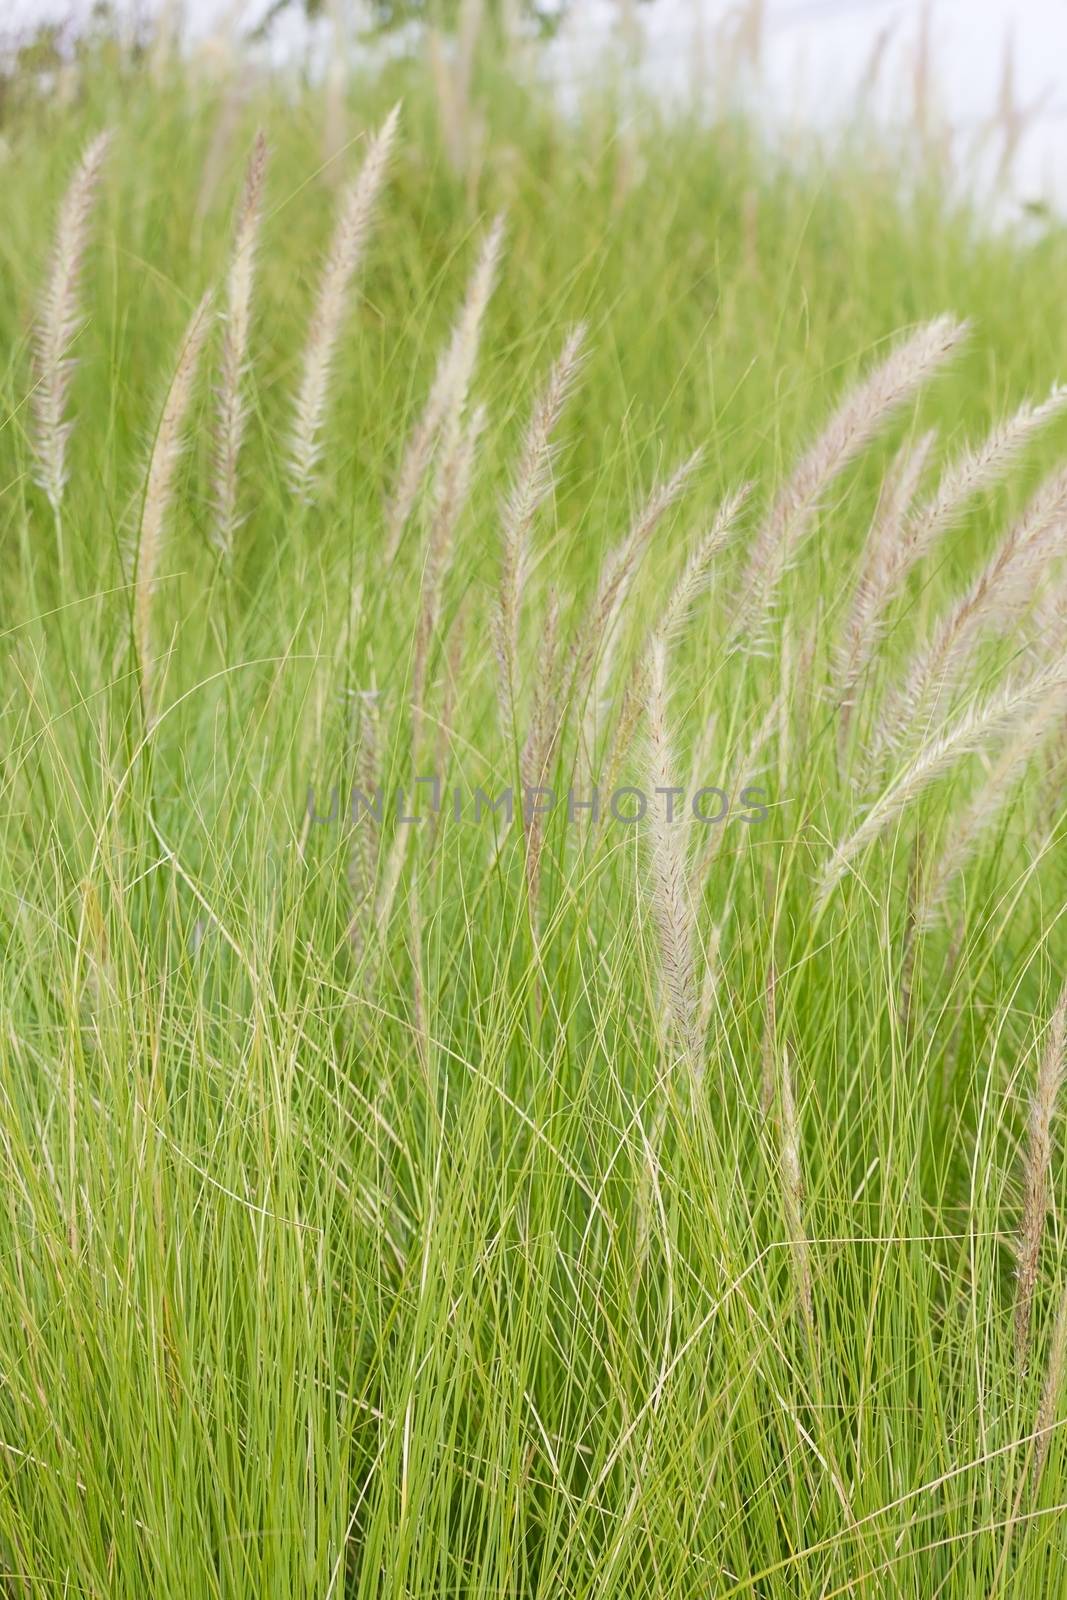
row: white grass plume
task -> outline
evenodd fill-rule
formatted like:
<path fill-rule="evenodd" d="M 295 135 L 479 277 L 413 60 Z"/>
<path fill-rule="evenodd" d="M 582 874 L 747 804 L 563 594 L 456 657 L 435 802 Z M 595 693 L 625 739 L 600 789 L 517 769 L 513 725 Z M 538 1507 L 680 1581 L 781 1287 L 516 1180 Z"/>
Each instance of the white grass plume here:
<path fill-rule="evenodd" d="M 967 333 L 967 324 L 942 315 L 900 342 L 888 357 L 850 391 L 827 425 L 778 492 L 754 544 L 741 583 L 732 624 L 732 639 L 748 634 L 759 640 L 769 622 L 777 591 L 813 521 L 829 486 L 878 434 L 896 410 L 909 400 L 955 351 Z"/>
<path fill-rule="evenodd" d="M 981 749 L 998 735 L 1014 728 L 1020 719 L 1051 695 L 1059 695 L 1067 684 L 1067 656 L 1048 668 L 1008 684 L 992 696 L 960 715 L 955 722 L 929 739 L 875 801 L 856 830 L 838 845 L 822 875 L 816 903 L 822 907 L 854 858 L 900 816 L 907 806 L 965 756 Z"/>
<path fill-rule="evenodd" d="M 935 492 L 912 516 L 892 575 L 892 593 L 899 592 L 899 583 L 910 568 L 927 554 L 942 533 L 955 524 L 965 507 L 975 495 L 999 481 L 1038 432 L 1067 406 L 1067 387 L 1056 386 L 1042 404 L 1024 403 L 1013 416 L 996 426 L 979 445 L 967 449 L 947 468 Z"/>
<path fill-rule="evenodd" d="M 686 866 L 687 829 L 681 817 L 669 818 L 670 797 L 665 793 L 674 783 L 674 757 L 668 723 L 667 686 L 667 643 L 662 636 L 655 637 L 649 649 L 647 709 L 648 731 L 648 780 L 651 793 L 648 814 L 648 832 L 651 873 L 651 903 L 667 1006 L 694 1087 L 699 1085 L 703 1070 L 703 1050 L 697 1027 L 698 1001 L 695 971 L 696 928 Z"/>
<path fill-rule="evenodd" d="M 324 263 L 304 349 L 302 374 L 296 400 L 289 454 L 289 476 L 294 495 L 301 501 L 308 501 L 314 472 L 322 451 L 322 431 L 337 344 L 347 306 L 349 286 L 361 260 L 396 133 L 400 107 L 393 108 L 370 145 L 359 175 L 342 192 L 333 238 Z"/>
<path fill-rule="evenodd" d="M 530 535 L 538 509 L 552 491 L 554 454 L 553 435 L 578 373 L 585 328 L 579 323 L 569 334 L 545 384 L 536 399 L 524 435 L 513 479 L 502 509 L 501 566 L 497 599 L 492 621 L 494 648 L 497 662 L 499 706 L 505 745 L 512 748 L 515 735 L 515 695 L 517 686 L 521 597 L 528 573 Z"/>
<path fill-rule="evenodd" d="M 655 629 L 668 641 L 674 639 L 688 620 L 698 597 L 708 585 L 715 559 L 727 543 L 740 513 L 751 494 L 752 485 L 746 482 L 727 496 L 708 530 L 692 551 L 670 594 Z"/>
<path fill-rule="evenodd" d="M 425 407 L 406 444 L 386 517 L 386 562 L 393 561 L 431 459 L 438 434 L 450 415 L 462 416 L 477 358 L 482 323 L 493 289 L 504 236 L 504 218 L 498 215 L 486 235 L 466 292 L 465 299 L 448 343 L 440 357 Z"/>
<path fill-rule="evenodd" d="M 267 160 L 267 142 L 262 130 L 256 136 L 250 156 L 237 215 L 227 282 L 227 297 L 220 356 L 214 449 L 214 542 L 226 562 L 232 558 L 234 538 L 238 524 L 238 464 L 245 428 L 247 412 L 243 390 L 246 371 L 256 251 L 262 216 L 263 192 Z"/>
<path fill-rule="evenodd" d="M 1031 599 L 1052 554 L 1060 554 L 1067 535 L 1067 470 L 1059 471 L 1039 489 L 1022 516 L 969 587 L 938 623 L 928 641 L 916 652 L 902 679 L 880 712 L 868 760 L 875 765 L 887 750 L 900 749 L 924 712 L 930 711 L 959 679 L 985 629 L 1004 626 L 1017 619 Z"/>
<path fill-rule="evenodd" d="M 45 290 L 40 303 L 34 335 L 35 388 L 33 393 L 34 441 L 37 459 L 37 479 L 58 518 L 67 478 L 66 451 L 72 425 L 66 414 L 74 362 L 69 350 L 83 324 L 79 292 L 94 200 L 112 135 L 107 131 L 98 134 L 86 147 L 61 204 Z"/>
<path fill-rule="evenodd" d="M 913 442 L 903 445 L 885 478 L 863 552 L 851 605 L 834 658 L 834 679 L 845 731 L 853 713 L 859 683 L 878 645 L 878 620 L 886 602 L 886 587 L 895 564 L 895 554 L 904 529 L 906 519 L 937 436 L 932 429 Z"/>
<path fill-rule="evenodd" d="M 1030 1106 L 1023 1174 L 1023 1206 L 1017 1250 L 1017 1276 L 1014 1326 L 1016 1350 L 1020 1362 L 1025 1364 L 1029 1350 L 1032 1306 L 1038 1278 L 1040 1255 L 1051 1192 L 1052 1121 L 1067 1062 L 1067 989 L 1066 985 L 1059 997 L 1040 1056 L 1035 1087 Z"/>
<path fill-rule="evenodd" d="M 156 717 L 154 671 L 152 648 L 152 604 L 167 515 L 173 494 L 174 474 L 181 454 L 185 420 L 200 358 L 210 327 L 211 293 L 201 299 L 185 331 L 177 366 L 165 401 L 150 460 L 136 548 L 133 607 L 134 642 L 140 676 L 143 709 L 147 726 L 152 727 Z"/>

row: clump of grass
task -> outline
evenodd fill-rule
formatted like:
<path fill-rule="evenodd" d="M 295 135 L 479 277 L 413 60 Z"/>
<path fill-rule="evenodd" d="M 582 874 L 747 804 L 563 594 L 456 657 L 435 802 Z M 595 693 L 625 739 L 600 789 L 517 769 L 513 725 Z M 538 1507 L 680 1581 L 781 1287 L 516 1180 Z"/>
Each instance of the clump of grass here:
<path fill-rule="evenodd" d="M 780 167 L 739 119 L 683 123 L 590 100 L 571 118 L 497 61 L 488 17 L 475 55 L 439 58 L 469 80 L 452 163 L 438 161 L 438 120 L 455 116 L 419 62 L 397 55 L 331 95 L 331 124 L 380 128 L 348 188 L 315 181 L 324 107 L 311 88 L 241 74 L 209 85 L 169 52 L 155 81 L 95 57 L 82 94 L 37 120 L 5 100 L 12 240 L 0 310 L 9 353 L 3 475 L 5 732 L 0 748 L 0 1370 L 0 1563 L 20 1592 L 179 1596 L 512 1594 L 660 1600 L 690 1591 L 811 1597 L 882 1590 L 1043 1600 L 1056 1580 L 1064 1462 L 1055 1450 L 1067 1339 L 1056 1231 L 1065 997 L 1042 1040 L 1022 1161 L 1021 1217 L 996 1180 L 1020 1154 L 1007 1097 L 1048 974 L 1067 963 L 1061 785 L 1067 704 L 1061 391 L 1036 408 L 1064 360 L 1059 232 L 1024 250 L 874 169 Z M 58 290 L 39 293 L 51 243 L 35 190 L 47 128 L 85 149 L 103 111 L 116 126 L 108 166 L 113 248 L 88 253 L 94 182 L 84 166 Z M 265 242 L 265 143 L 255 141 L 233 219 L 215 205 L 246 128 L 270 134 L 271 229 Z M 78 385 L 69 386 L 70 338 L 24 349 L 49 295 L 77 335 Z M 807 384 L 884 351 L 823 419 Z M 335 223 L 308 323 L 311 213 L 326 206 Z M 212 401 L 194 404 L 213 325 L 222 333 Z M 124 571 L 115 530 L 133 522 L 136 564 Z M 357 276 L 365 299 L 359 338 L 345 334 Z M 27 487 L 50 458 L 60 498 Z"/>

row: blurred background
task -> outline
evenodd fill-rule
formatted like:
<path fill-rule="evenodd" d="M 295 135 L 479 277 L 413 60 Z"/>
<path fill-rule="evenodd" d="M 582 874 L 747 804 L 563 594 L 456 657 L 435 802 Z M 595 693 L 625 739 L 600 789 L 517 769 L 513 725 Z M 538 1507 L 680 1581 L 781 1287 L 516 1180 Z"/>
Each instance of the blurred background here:
<path fill-rule="evenodd" d="M 239 48 L 272 65 L 326 78 L 341 60 L 354 67 L 375 51 L 419 49 L 429 26 L 445 40 L 461 31 L 475 9 L 505 9 L 516 36 L 538 41 L 537 66 L 557 83 L 563 105 L 579 86 L 629 75 L 669 103 L 681 96 L 699 107 L 704 96 L 720 105 L 724 93 L 757 105 L 762 123 L 784 137 L 798 127 L 832 132 L 844 119 L 905 129 L 942 153 L 969 188 L 981 190 L 995 219 L 1067 209 L 1067 0 L 3 0 L 0 42 L 8 72 L 17 61 L 61 60 L 93 31 L 115 30 L 128 42 L 147 41 L 162 27 L 207 58 Z"/>

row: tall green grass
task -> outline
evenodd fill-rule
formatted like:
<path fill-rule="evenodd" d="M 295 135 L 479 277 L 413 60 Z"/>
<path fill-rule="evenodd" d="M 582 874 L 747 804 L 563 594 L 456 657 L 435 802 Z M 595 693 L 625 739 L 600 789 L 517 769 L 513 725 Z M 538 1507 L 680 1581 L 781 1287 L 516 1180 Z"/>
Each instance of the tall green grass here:
<path fill-rule="evenodd" d="M 894 702 L 918 648 L 1002 542 L 1066 443 L 1055 417 L 956 515 L 892 597 L 847 714 L 840 705 L 842 643 L 886 474 L 936 427 L 915 504 L 935 494 L 944 470 L 1064 372 L 1067 241 L 1057 225 L 1026 242 L 988 232 L 931 177 L 904 180 L 870 151 L 781 164 L 740 120 L 710 126 L 590 97 L 572 118 L 488 61 L 479 65 L 480 153 L 453 168 L 423 69 L 396 63 L 351 89 L 346 147 L 323 165 L 324 105 L 314 89 L 148 72 L 100 56 L 66 102 L 26 92 L 3 122 L 0 739 L 0 1564 L 6 1594 L 201 1597 L 1051 1595 L 1062 1591 L 1064 1258 L 1057 1091 L 1062 1070 L 1063 714 L 1058 501 L 1011 604 L 947 690 Z M 776 496 L 847 392 L 910 330 L 947 311 L 973 323 L 968 342 L 820 496 L 769 605 L 748 613 L 744 577 Z M 293 492 L 291 443 L 309 320 L 344 187 L 398 97 L 398 140 L 341 318 L 311 490 Z M 89 139 L 113 129 L 90 206 L 73 323 L 61 514 L 41 488 L 41 318 L 60 203 Z M 387 562 L 397 477 L 484 238 L 499 212 L 505 234 L 469 390 Z M 248 329 L 235 516 L 219 549 L 218 391 L 235 214 L 257 128 L 269 144 Z M 639 826 L 565 810 L 613 762 L 619 785 L 727 789 L 731 820 L 685 836 L 655 804 Z M 653 490 L 702 451 L 617 592 L 605 564 Z M 665 604 L 724 501 L 752 484 L 732 534 L 660 629 Z M 474 817 L 475 799 L 534 779 L 561 797 L 543 818 Z M 440 817 L 401 825 L 390 800 L 432 770 L 446 789 Z M 474 454 L 453 537 L 433 539 L 459 437 Z M 570 329 L 586 330 L 564 405 L 535 409 Z M 344 803 L 378 779 L 388 796 L 380 830 Z M 185 330 L 209 290 L 215 319 L 192 363 Z M 911 710 L 875 760 L 888 704 Z M 767 815 L 739 816 L 746 786 L 760 787 Z"/>

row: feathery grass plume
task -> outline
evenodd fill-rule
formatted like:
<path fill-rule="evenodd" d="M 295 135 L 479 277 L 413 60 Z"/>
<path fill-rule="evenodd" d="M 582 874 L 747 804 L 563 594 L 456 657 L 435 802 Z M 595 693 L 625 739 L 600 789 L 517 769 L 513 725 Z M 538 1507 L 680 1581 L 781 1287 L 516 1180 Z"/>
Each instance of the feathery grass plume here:
<path fill-rule="evenodd" d="M 97 135 L 86 147 L 60 207 L 47 281 L 39 308 L 34 335 L 35 384 L 33 394 L 37 479 L 58 518 L 67 478 L 66 449 L 72 425 L 66 414 L 74 360 L 68 352 L 83 323 L 78 291 L 88 241 L 93 202 L 112 135 L 108 130 Z"/>
<path fill-rule="evenodd" d="M 681 496 L 704 453 L 698 448 L 665 480 L 656 483 L 622 539 L 607 555 L 602 565 L 593 601 L 570 647 L 567 677 L 572 698 L 584 703 L 593 678 L 587 705 L 584 733 L 586 748 L 591 746 L 593 731 L 591 720 L 598 713 L 611 676 L 620 618 L 632 581 L 645 550 L 665 513 Z"/>
<path fill-rule="evenodd" d="M 1017 619 L 1030 601 L 1051 557 L 1060 553 L 1067 533 L 1067 469 L 1059 471 L 1040 488 L 1022 516 L 960 599 L 942 617 L 929 640 L 916 652 L 899 686 L 890 695 L 880 713 L 869 759 L 875 764 L 887 750 L 899 749 L 923 713 L 934 714 L 942 697 L 957 683 L 983 632 L 992 627 L 1002 628 Z"/>
<path fill-rule="evenodd" d="M 789 1243 L 796 1298 L 809 1338 L 813 1337 L 814 1323 L 809 1247 L 804 1218 L 804 1188 L 800 1149 L 800 1131 L 789 1060 L 789 1048 L 783 1044 L 780 1054 L 779 1104 L 780 1108 L 780 1155 L 783 1209 Z"/>
<path fill-rule="evenodd" d="M 730 637 L 735 640 L 747 633 L 758 639 L 769 621 L 779 584 L 811 527 L 828 487 L 879 433 L 897 410 L 910 399 L 954 353 L 967 333 L 968 325 L 942 315 L 899 343 L 888 357 L 852 389 L 827 425 L 778 492 L 754 544 L 740 586 Z"/>
<path fill-rule="evenodd" d="M 543 389 L 538 394 L 526 429 L 512 483 L 502 509 L 501 573 L 492 621 L 493 641 L 498 671 L 498 692 L 501 727 L 506 747 L 513 747 L 515 735 L 515 695 L 518 677 L 518 655 L 522 592 L 528 572 L 530 535 L 538 509 L 551 492 L 554 484 L 553 466 L 555 450 L 552 437 L 578 372 L 582 342 L 585 336 L 584 324 L 573 327 Z"/>
<path fill-rule="evenodd" d="M 1050 1170 L 1052 1151 L 1052 1121 L 1067 1062 L 1067 988 L 1066 984 L 1061 991 L 1039 1060 L 1036 1082 L 1030 1106 L 1023 1171 L 1023 1206 L 1017 1248 L 1017 1280 L 1014 1326 L 1016 1351 L 1021 1364 L 1025 1364 L 1029 1352 L 1032 1306 L 1037 1283 L 1041 1248 L 1050 1200 Z"/>
<path fill-rule="evenodd" d="M 1067 656 L 1052 666 L 1010 682 L 987 699 L 961 714 L 951 725 L 931 737 L 870 807 L 857 829 L 837 846 L 821 877 L 817 901 L 820 910 L 854 858 L 900 816 L 910 803 L 953 767 L 963 757 L 981 750 L 1001 732 L 1010 731 L 1019 720 L 1051 695 L 1059 695 L 1067 685 Z"/>
<path fill-rule="evenodd" d="M 237 524 L 238 462 L 247 418 L 243 389 L 246 368 L 256 249 L 261 222 L 263 191 L 267 159 L 267 142 L 262 130 L 257 133 L 250 156 L 237 215 L 227 283 L 227 300 L 221 347 L 214 449 L 214 485 L 215 513 L 214 542 L 226 562 L 231 559 Z"/>
<path fill-rule="evenodd" d="M 342 193 L 332 242 L 324 263 L 304 349 L 302 374 L 295 406 L 289 453 L 289 478 L 294 495 L 303 502 L 309 499 L 313 474 L 322 450 L 321 435 L 336 348 L 346 310 L 349 286 L 360 263 L 396 133 L 400 109 L 399 104 L 393 108 L 372 141 L 359 174 Z"/>
<path fill-rule="evenodd" d="M 493 289 L 504 236 L 504 220 L 502 215 L 495 219 L 485 238 L 458 317 L 448 343 L 439 360 L 423 412 L 407 440 L 394 491 L 386 515 L 386 563 L 392 563 L 431 460 L 438 435 L 450 416 L 458 419 L 463 414 L 479 348 L 481 326 Z"/>
<path fill-rule="evenodd" d="M 648 778 L 654 801 L 649 808 L 648 830 L 651 872 L 651 901 L 667 1007 L 683 1052 L 693 1088 L 699 1088 L 703 1071 L 703 1048 L 697 1030 L 698 1005 L 695 972 L 696 924 L 687 878 L 686 859 L 687 829 L 683 817 L 674 817 L 673 753 L 668 724 L 667 693 L 667 644 L 659 635 L 652 641 L 648 654 L 648 691 L 646 704 L 648 731 Z"/>
<path fill-rule="evenodd" d="M 834 657 L 833 672 L 841 714 L 841 739 L 843 744 L 855 705 L 858 684 L 874 656 L 878 642 L 877 619 L 884 606 L 883 592 L 894 564 L 894 553 L 903 533 L 906 516 L 912 504 L 937 435 L 935 430 L 928 430 L 917 442 L 905 444 L 896 456 L 884 480 L 864 548 L 851 605 Z"/>
<path fill-rule="evenodd" d="M 152 603 L 165 525 L 173 493 L 174 474 L 181 453 L 183 429 L 199 361 L 210 327 L 211 292 L 203 296 L 187 327 L 178 360 L 162 412 L 150 459 L 137 541 L 133 604 L 133 634 L 140 678 L 142 704 L 147 725 L 151 728 L 156 718 L 154 670 L 151 633 Z"/>
<path fill-rule="evenodd" d="M 456 418 L 456 431 L 443 450 L 436 475 L 423 575 L 422 600 L 415 636 L 412 695 L 416 721 L 416 744 L 423 708 L 423 700 L 430 647 L 439 616 L 441 592 L 449 568 L 456 526 L 468 498 L 474 457 L 485 425 L 485 407 L 477 406 L 463 427 Z"/>
<path fill-rule="evenodd" d="M 972 497 L 999 481 L 1041 428 L 1061 412 L 1067 404 L 1067 387 L 1056 387 L 1040 406 L 1024 403 L 1012 417 L 996 426 L 979 445 L 969 448 L 948 465 L 934 493 L 912 514 L 886 575 L 879 611 L 897 594 L 910 569 L 929 552 L 940 536 L 954 524 Z"/>
<path fill-rule="evenodd" d="M 1045 1376 L 1035 1424 L 1035 1446 L 1031 1481 L 1033 1496 L 1037 1496 L 1051 1440 L 1051 1432 L 1056 1422 L 1067 1363 L 1067 1289 L 1060 1296 L 1054 1321 Z"/>
<path fill-rule="evenodd" d="M 707 532 L 694 548 L 672 590 L 654 630 L 669 641 L 673 640 L 688 621 L 697 598 L 708 585 L 714 561 L 729 539 L 739 515 L 752 491 L 752 483 L 745 483 L 727 496 Z"/>
<path fill-rule="evenodd" d="M 974 797 L 939 844 L 936 859 L 931 862 L 929 880 L 925 888 L 920 915 L 921 925 L 928 928 L 934 924 L 951 884 L 962 872 L 983 837 L 999 816 L 1022 775 L 1055 726 L 1067 716 L 1067 689 L 1052 693 L 1025 718 L 1017 734 L 1007 742 Z"/>

